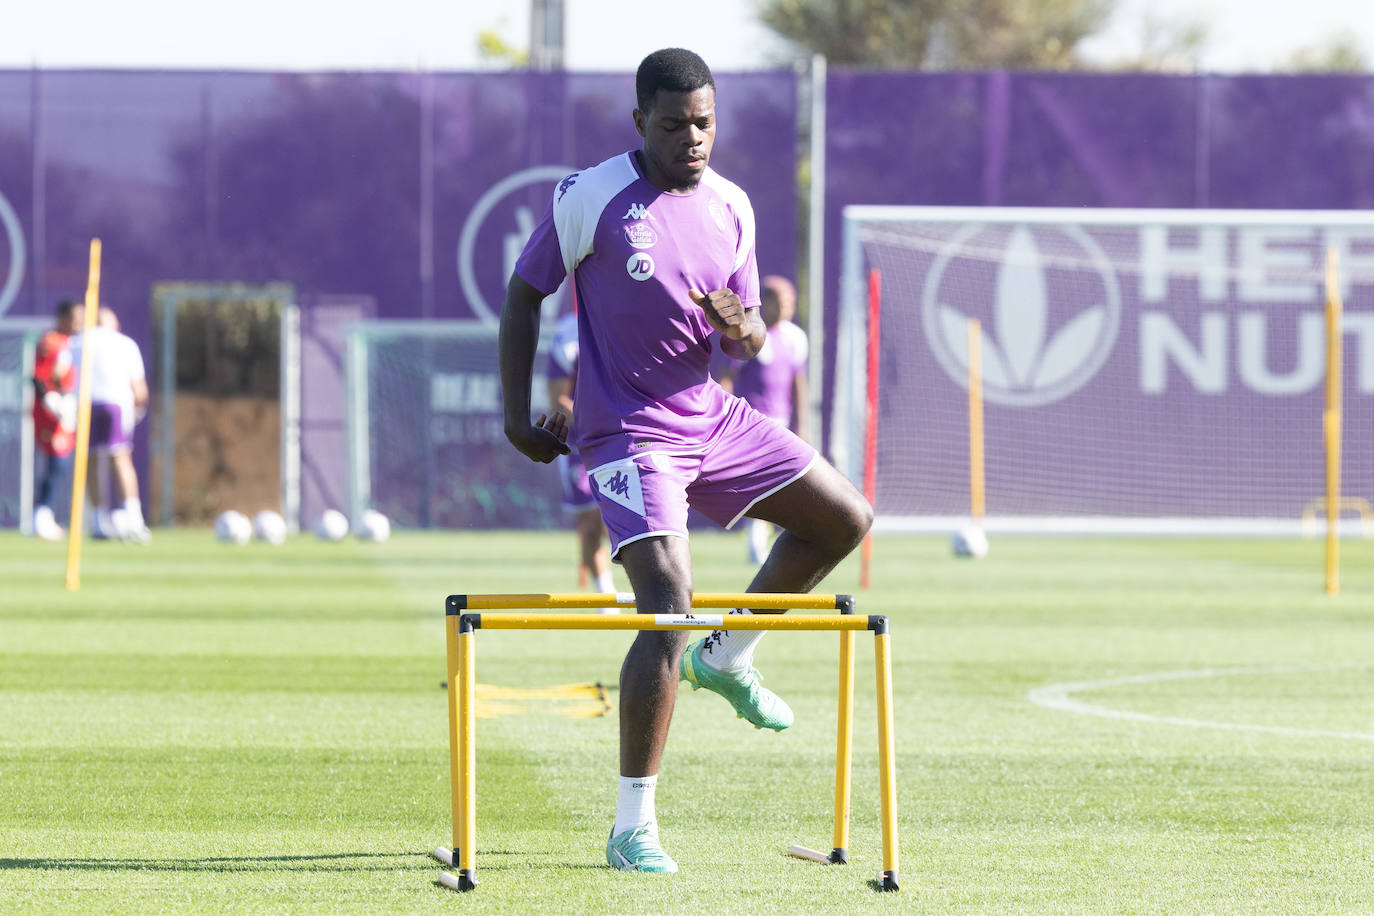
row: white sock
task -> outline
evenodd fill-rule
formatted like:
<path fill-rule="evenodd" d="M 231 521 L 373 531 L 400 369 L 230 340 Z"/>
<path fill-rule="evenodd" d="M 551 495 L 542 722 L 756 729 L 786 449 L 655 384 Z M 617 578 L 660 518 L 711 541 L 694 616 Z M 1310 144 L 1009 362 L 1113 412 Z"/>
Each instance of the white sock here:
<path fill-rule="evenodd" d="M 767 559 L 771 524 L 759 519 L 751 519 L 749 529 L 751 555 L 760 559 Z"/>
<path fill-rule="evenodd" d="M 623 775 L 619 777 L 619 784 L 616 819 L 612 832 L 613 836 L 645 824 L 656 824 L 655 803 L 655 791 L 658 778 L 656 774 L 648 776 L 627 777 Z"/>
<path fill-rule="evenodd" d="M 700 656 L 701 660 L 710 667 L 719 671 L 744 671 L 751 665 L 754 649 L 764 635 L 764 631 L 734 630 L 716 630 L 710 635 Z M 748 609 L 734 609 L 731 614 L 750 614 Z"/>
<path fill-rule="evenodd" d="M 608 569 L 603 572 L 595 576 L 595 588 L 598 593 L 615 593 L 615 588 L 613 578 L 610 570 Z"/>
<path fill-rule="evenodd" d="M 124 509 L 132 523 L 138 527 L 143 527 L 145 523 L 141 508 L 141 500 L 137 498 L 125 499 L 124 505 Z"/>

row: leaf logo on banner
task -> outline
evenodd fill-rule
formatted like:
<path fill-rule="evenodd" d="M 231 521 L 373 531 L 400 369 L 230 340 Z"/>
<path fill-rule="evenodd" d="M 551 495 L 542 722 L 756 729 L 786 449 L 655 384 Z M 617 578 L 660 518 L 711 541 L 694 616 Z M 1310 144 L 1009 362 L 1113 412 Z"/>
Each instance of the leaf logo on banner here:
<path fill-rule="evenodd" d="M 22 224 L 17 214 L 4 195 L 0 192 L 0 228 L 4 237 L 7 241 L 8 257 L 3 257 L 4 251 L 0 248 L 0 317 L 7 311 L 17 296 L 22 285 L 26 256 Z"/>
<path fill-rule="evenodd" d="M 1083 230 L 1073 226 L 1063 231 L 1081 248 L 1060 261 L 1089 275 L 1076 288 L 1092 289 L 1091 298 L 1077 305 L 1082 310 L 1057 328 L 1053 328 L 1049 276 L 1034 232 L 1025 225 L 1012 226 L 995 269 L 994 299 L 990 304 L 991 321 L 983 323 L 980 344 L 984 394 L 992 402 L 1030 407 L 1060 400 L 1085 383 L 1100 368 L 1114 342 L 1119 316 L 1119 290 L 1105 257 Z M 933 343 L 943 366 L 956 381 L 967 384 L 969 314 L 958 305 L 936 304 Z M 932 268 L 931 280 L 937 285 L 949 260 L 959 256 L 957 245 Z M 963 234 L 966 240 L 974 234 L 972 230 Z"/>

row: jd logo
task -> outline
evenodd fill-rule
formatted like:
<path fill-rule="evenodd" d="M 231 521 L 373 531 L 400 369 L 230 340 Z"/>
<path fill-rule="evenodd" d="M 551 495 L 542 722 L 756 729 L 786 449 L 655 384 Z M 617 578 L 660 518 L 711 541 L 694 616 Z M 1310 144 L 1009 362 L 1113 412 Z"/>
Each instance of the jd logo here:
<path fill-rule="evenodd" d="M 565 193 L 575 177 L 573 167 L 549 165 L 532 167 L 512 174 L 493 185 L 477 200 L 462 226 L 457 253 L 457 267 L 463 295 L 476 317 L 487 324 L 497 325 L 500 303 L 515 264 L 538 219 L 548 205 L 550 190 L 555 182 L 560 182 L 558 193 Z M 559 296 L 550 296 L 545 303 L 545 314 L 557 314 Z"/>
<path fill-rule="evenodd" d="M 646 281 L 654 275 L 655 265 L 653 258 L 646 252 L 637 252 L 628 259 L 626 266 L 627 271 L 632 278 L 639 281 Z"/>
<path fill-rule="evenodd" d="M 940 365 L 955 382 L 968 385 L 968 317 L 981 317 L 981 349 L 984 395 L 989 402 L 1024 407 L 1045 405 L 1065 398 L 1092 378 L 1108 358 L 1120 327 L 1120 285 L 1103 251 L 1087 233 L 1077 226 L 971 226 L 957 232 L 938 255 L 926 277 L 921 302 L 924 333 Z"/>
<path fill-rule="evenodd" d="M 6 243 L 0 249 L 0 315 L 4 314 L 10 307 L 18 294 L 23 280 L 26 255 L 22 226 L 16 213 L 4 195 L 0 192 L 0 223 L 3 227 Z"/>

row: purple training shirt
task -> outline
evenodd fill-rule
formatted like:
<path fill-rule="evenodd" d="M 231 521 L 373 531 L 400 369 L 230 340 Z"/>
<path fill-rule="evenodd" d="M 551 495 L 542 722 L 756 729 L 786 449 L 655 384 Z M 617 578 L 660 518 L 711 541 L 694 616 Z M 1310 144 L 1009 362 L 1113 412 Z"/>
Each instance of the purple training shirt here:
<path fill-rule="evenodd" d="M 708 168 L 694 193 L 682 195 L 664 193 L 646 180 L 632 151 L 562 179 L 516 265 L 516 273 L 541 292 L 552 293 L 570 272 L 574 274 L 578 301 L 579 349 L 577 405 L 571 439 L 592 466 L 646 448 L 690 447 L 706 439 L 723 416 L 727 394 L 708 374 L 714 330 L 687 292 L 732 289 L 747 308 L 760 304 L 754 241 L 754 215 L 743 190 Z"/>

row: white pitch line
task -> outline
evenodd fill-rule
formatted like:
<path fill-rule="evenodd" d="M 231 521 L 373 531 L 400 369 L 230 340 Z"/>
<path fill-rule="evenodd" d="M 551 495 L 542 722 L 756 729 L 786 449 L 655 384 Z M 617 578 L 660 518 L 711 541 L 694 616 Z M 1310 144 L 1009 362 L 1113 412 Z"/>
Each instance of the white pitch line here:
<path fill-rule="evenodd" d="M 1325 730 L 1226 722 L 1149 714 L 1111 708 L 1074 699 L 1071 695 L 1084 690 L 1097 690 L 1136 684 L 1245 675 L 1265 675 L 1306 673 L 1370 667 L 1366 665 L 1330 665 L 1326 666 L 1287 666 L 1204 669 L 1164 672 L 1091 681 L 1067 682 L 1032 689 L 1026 694 L 1029 700 L 1041 707 L 1108 718 L 1199 728 L 1258 732 L 1288 736 L 1321 737 L 1374 742 L 1374 733 Z"/>

